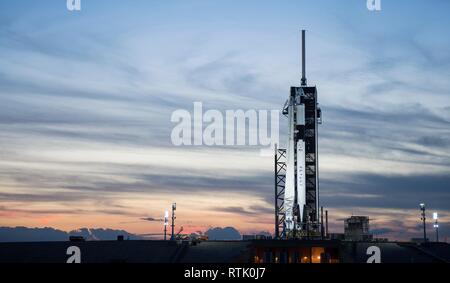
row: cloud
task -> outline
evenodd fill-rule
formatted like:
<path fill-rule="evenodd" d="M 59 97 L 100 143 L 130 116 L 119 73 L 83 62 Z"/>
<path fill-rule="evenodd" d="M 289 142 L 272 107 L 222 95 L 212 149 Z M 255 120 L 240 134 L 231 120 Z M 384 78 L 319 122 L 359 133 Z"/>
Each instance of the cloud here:
<path fill-rule="evenodd" d="M 442 136 L 444 137 L 436 136 L 422 136 L 424 137 L 420 137 L 417 141 L 417 143 L 426 146 L 436 147 L 449 148 L 450 146 L 450 140 L 448 137 Z"/>
<path fill-rule="evenodd" d="M 126 238 L 135 239 L 140 239 L 140 237 L 122 230 L 95 228 L 96 229 L 88 228 L 83 228 L 67 232 L 49 227 L 43 228 L 11 227 L 0 227 L 0 242 L 28 242 L 51 241 L 68 241 L 70 236 L 81 236 L 88 240 L 116 240 L 118 235 L 122 235 Z"/>
<path fill-rule="evenodd" d="M 144 217 L 146 218 L 141 218 L 141 220 L 152 222 L 160 222 L 164 221 L 163 219 L 159 219 L 151 217 Z"/>
<path fill-rule="evenodd" d="M 245 216 L 243 215 L 256 217 L 274 213 L 274 208 L 267 207 L 265 206 L 252 205 L 247 208 L 237 206 L 223 207 L 217 207 L 211 208 L 212 210 L 222 212 L 230 213 L 239 215 L 243 216 Z"/>
<path fill-rule="evenodd" d="M 425 175 L 403 176 L 390 176 L 369 174 L 347 176 L 347 182 L 337 182 L 332 179 L 322 178 L 321 183 L 321 200 L 325 206 L 338 207 L 377 207 L 381 210 L 385 208 L 403 208 L 407 209 L 416 208 L 419 203 L 424 202 L 430 205 L 433 209 L 450 211 L 450 197 L 448 184 L 450 183 L 450 179 L 449 175 Z"/>
<path fill-rule="evenodd" d="M 23 242 L 28 241 L 32 242 L 37 241 L 68 241 L 68 234 L 63 231 L 51 228 L 35 228 L 17 227 L 13 228 L 7 227 L 0 227 L 0 242 Z"/>
<path fill-rule="evenodd" d="M 232 227 L 225 227 L 223 228 L 219 227 L 215 227 L 207 230 L 205 233 L 207 235 L 209 240 L 241 240 L 241 235 L 238 230 Z"/>

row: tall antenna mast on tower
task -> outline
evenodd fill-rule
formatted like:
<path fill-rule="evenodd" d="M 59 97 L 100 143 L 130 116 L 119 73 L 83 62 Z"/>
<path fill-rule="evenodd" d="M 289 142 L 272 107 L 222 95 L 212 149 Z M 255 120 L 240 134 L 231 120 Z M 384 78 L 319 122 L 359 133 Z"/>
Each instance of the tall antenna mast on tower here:
<path fill-rule="evenodd" d="M 305 34 L 305 30 L 302 30 L 302 73 L 301 84 L 302 86 L 306 86 L 307 85 L 306 72 L 306 64 L 305 59 L 306 55 L 305 52 L 306 54 Z"/>

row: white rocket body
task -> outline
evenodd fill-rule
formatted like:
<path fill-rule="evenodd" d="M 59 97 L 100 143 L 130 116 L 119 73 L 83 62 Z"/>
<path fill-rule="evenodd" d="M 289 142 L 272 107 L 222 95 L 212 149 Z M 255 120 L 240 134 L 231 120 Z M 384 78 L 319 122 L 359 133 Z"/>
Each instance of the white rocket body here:
<path fill-rule="evenodd" d="M 295 187 L 295 170 L 294 147 L 294 133 L 295 129 L 294 124 L 293 102 L 290 98 L 288 106 L 288 137 L 286 153 L 286 176 L 284 196 L 285 223 L 285 229 L 288 231 L 292 231 L 294 228 L 294 212 L 295 194 L 296 196 Z"/>
<path fill-rule="evenodd" d="M 285 227 L 286 231 L 299 230 L 302 228 L 297 223 L 303 219 L 303 211 L 306 201 L 306 186 L 305 163 L 305 142 L 303 138 L 296 138 L 297 134 L 297 126 L 305 126 L 305 108 L 303 104 L 300 104 L 300 94 L 296 93 L 295 97 L 290 97 L 288 104 L 288 138 L 286 154 L 286 176 L 284 198 L 285 220 Z M 294 211 L 298 205 L 299 211 L 299 219 L 295 219 Z"/>

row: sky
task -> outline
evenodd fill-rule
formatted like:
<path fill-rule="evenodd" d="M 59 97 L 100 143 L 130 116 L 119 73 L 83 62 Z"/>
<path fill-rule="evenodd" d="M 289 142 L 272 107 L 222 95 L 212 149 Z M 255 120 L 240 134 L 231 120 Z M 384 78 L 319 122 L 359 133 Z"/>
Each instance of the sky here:
<path fill-rule="evenodd" d="M 0 4 L 0 226 L 52 227 L 68 231 L 82 227 L 122 229 L 138 234 L 162 232 L 162 222 L 141 219 L 161 219 L 173 201 L 177 203 L 177 222 L 186 232 L 203 231 L 211 227 L 233 226 L 242 233 L 273 232 L 273 157 L 260 155 L 258 146 L 173 146 L 170 136 L 174 125 L 170 117 L 177 108 L 192 111 L 194 101 L 202 102 L 205 109 L 281 109 L 288 96 L 290 87 L 300 84 L 299 29 L 307 29 L 307 76 L 309 85 L 317 85 L 324 123 L 319 127 L 320 204 L 329 211 L 331 232 L 343 232 L 343 219 L 352 215 L 368 215 L 375 235 L 401 241 L 421 236 L 419 202 L 426 203 L 429 220 L 433 211 L 439 212 L 442 241 L 450 236 L 450 35 L 450 2 L 443 0 L 382 0 L 382 11 L 368 11 L 365 0 L 271 1 L 258 0 L 232 1 L 169 0 L 157 1 L 81 0 L 81 11 L 67 11 L 65 0 L 48 1 L 2 0 Z M 285 138 L 286 120 L 280 119 L 281 143 Z M 430 220 L 427 227 L 431 237 L 435 237 Z"/>

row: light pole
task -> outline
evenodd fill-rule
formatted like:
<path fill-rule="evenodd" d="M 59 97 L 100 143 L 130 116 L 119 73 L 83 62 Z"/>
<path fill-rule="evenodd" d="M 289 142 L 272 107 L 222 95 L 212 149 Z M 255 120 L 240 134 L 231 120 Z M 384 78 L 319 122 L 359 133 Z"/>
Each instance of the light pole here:
<path fill-rule="evenodd" d="M 169 219 L 167 218 L 169 218 L 169 214 L 168 210 L 166 210 L 164 216 L 164 240 L 166 240 L 167 230 L 168 223 Z"/>
<path fill-rule="evenodd" d="M 175 224 L 175 220 L 176 216 L 175 218 L 176 203 L 173 203 L 172 206 L 172 221 L 171 228 L 172 230 L 171 235 L 171 239 L 172 241 L 175 240 L 174 230 Z"/>
<path fill-rule="evenodd" d="M 423 238 L 424 236 L 423 241 L 425 242 L 427 241 L 426 232 L 426 217 L 425 210 L 426 212 L 425 204 L 423 203 L 420 204 L 421 215 L 421 219 L 423 222 Z"/>
<path fill-rule="evenodd" d="M 433 214 L 433 218 L 435 221 L 433 227 L 435 228 L 436 234 L 436 242 L 439 242 L 439 236 L 438 227 L 439 229 L 438 220 L 438 216 L 437 212 L 434 212 Z"/>

